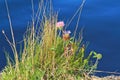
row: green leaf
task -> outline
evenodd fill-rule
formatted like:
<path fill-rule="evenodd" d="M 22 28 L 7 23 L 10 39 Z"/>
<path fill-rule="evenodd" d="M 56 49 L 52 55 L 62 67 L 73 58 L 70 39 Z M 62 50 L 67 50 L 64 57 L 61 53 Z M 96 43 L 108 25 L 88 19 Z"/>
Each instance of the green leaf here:
<path fill-rule="evenodd" d="M 102 54 L 97 54 L 97 59 L 101 59 L 102 58 Z"/>
<path fill-rule="evenodd" d="M 51 49 L 49 50 L 56 51 L 55 47 L 51 47 L 53 48 L 49 48 Z"/>
<path fill-rule="evenodd" d="M 101 59 L 102 58 L 102 54 L 96 54 L 92 57 L 94 58 Z"/>

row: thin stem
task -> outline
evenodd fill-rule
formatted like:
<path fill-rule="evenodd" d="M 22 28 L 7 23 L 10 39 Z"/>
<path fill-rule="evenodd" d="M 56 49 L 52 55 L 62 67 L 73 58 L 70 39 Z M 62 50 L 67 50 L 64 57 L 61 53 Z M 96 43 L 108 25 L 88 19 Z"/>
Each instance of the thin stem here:
<path fill-rule="evenodd" d="M 18 54 L 17 53 L 15 41 L 13 31 L 12 24 L 10 16 L 8 7 L 7 0 L 5 0 L 6 7 L 8 15 L 8 19 L 9 21 L 11 33 L 13 42 L 12 41 L 13 45 L 13 50 L 14 48 L 13 53 L 15 53 L 16 66 L 16 67 L 19 71 L 18 62 L 19 62 L 18 59 Z"/>
<path fill-rule="evenodd" d="M 34 48 L 35 44 L 34 46 L 35 42 L 35 39 L 34 41 L 35 36 L 35 32 L 34 23 L 35 22 L 34 17 L 34 4 L 33 0 L 31 0 L 32 6 L 32 14 L 33 12 L 32 21 L 32 26 L 31 37 L 32 41 L 31 46 L 32 49 L 31 50 L 32 62 L 33 67 L 32 68 L 32 72 L 34 72 Z"/>
<path fill-rule="evenodd" d="M 66 29 L 67 28 L 75 17 L 78 13 L 80 11 L 82 11 L 83 6 L 86 0 L 82 0 L 84 1 L 82 3 L 76 12 L 70 20 L 68 24 L 66 25 Z"/>
<path fill-rule="evenodd" d="M 82 10 L 83 8 L 83 6 L 85 2 L 84 0 L 81 5 L 81 7 L 79 13 L 77 22 L 76 27 L 74 32 L 74 36 L 73 36 L 75 40 L 75 36 L 78 28 L 81 15 Z"/>
<path fill-rule="evenodd" d="M 32 12 L 33 16 L 32 17 L 33 21 L 31 22 L 34 22 L 34 4 L 33 0 L 31 0 L 32 6 Z"/>

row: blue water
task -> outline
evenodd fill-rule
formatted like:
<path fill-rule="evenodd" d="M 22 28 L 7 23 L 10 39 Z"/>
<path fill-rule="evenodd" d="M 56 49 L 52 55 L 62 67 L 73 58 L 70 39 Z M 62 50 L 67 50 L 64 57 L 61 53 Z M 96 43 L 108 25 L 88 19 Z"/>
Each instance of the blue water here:
<path fill-rule="evenodd" d="M 120 72 L 120 62 L 119 64 L 120 58 L 120 15 L 120 0 L 86 0 L 82 13 L 80 20 L 79 29 L 83 27 L 84 27 L 83 38 L 84 36 L 84 42 L 89 42 L 88 49 L 87 47 L 87 52 L 91 51 L 89 50 L 94 50 L 98 52 L 103 54 L 103 57 L 98 66 L 98 70 L 109 71 L 115 71 Z M 30 0 L 8 0 L 8 3 L 14 31 L 16 41 L 18 41 L 22 40 L 23 35 L 26 29 L 28 24 L 31 20 L 32 17 L 31 2 Z M 0 69 L 1 71 L 4 67 L 6 63 L 5 62 L 5 58 L 4 51 L 6 50 L 11 51 L 10 48 L 5 40 L 5 39 L 1 31 L 3 28 L 10 39 L 10 31 L 5 4 L 4 0 L 0 0 Z M 53 3 L 55 11 L 59 10 L 59 20 L 63 20 L 66 22 L 73 16 L 75 12 L 79 7 L 81 3 L 81 0 L 53 0 Z M 71 30 L 74 30 L 75 26 L 75 21 L 77 21 L 76 17 L 71 24 L 70 27 Z M 38 0 L 34 0 L 35 8 L 35 10 L 37 10 L 37 6 Z"/>

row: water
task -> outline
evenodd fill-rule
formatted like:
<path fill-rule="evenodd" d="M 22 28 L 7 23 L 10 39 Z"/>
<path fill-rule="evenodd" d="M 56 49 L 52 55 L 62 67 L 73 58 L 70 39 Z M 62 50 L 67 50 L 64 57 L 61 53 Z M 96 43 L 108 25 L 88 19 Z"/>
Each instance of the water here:
<path fill-rule="evenodd" d="M 83 27 L 84 27 L 84 35 L 83 33 L 84 38 L 84 42 L 89 42 L 89 47 L 88 45 L 87 52 L 89 52 L 90 50 L 94 50 L 103 54 L 103 58 L 102 59 L 99 63 L 98 69 L 100 70 L 107 71 L 116 71 L 120 72 L 120 62 L 119 64 L 120 58 L 120 21 L 120 1 L 118 0 L 86 0 L 86 2 L 84 6 L 80 20 L 79 29 Z M 12 23 L 14 30 L 16 42 L 22 40 L 22 36 L 24 33 L 26 29 L 28 22 L 30 22 L 32 17 L 31 2 L 30 0 L 8 0 L 8 1 Z M 6 7 L 5 9 L 5 4 L 4 0 L 0 0 L 0 69 L 1 71 L 4 67 L 6 63 L 5 62 L 4 50 L 10 50 L 10 48 L 5 40 L 5 39 L 2 33 L 1 32 L 1 31 L 3 28 L 10 39 L 10 30 L 8 21 L 7 16 Z M 55 11 L 58 10 L 59 10 L 59 20 L 63 20 L 66 22 L 73 16 L 75 12 L 79 7 L 81 3 L 81 0 L 62 0 L 56 1 L 58 0 L 53 0 L 53 3 Z M 70 26 L 70 29 L 74 29 L 76 18 Z M 35 9 L 37 6 L 37 0 L 35 0 Z"/>

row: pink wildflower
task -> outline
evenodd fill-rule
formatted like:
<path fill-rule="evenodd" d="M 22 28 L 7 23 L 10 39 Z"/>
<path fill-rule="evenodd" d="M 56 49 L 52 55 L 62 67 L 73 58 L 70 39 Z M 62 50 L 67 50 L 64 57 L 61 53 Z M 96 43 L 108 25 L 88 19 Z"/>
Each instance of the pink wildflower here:
<path fill-rule="evenodd" d="M 62 29 L 64 26 L 65 25 L 63 21 L 60 21 L 56 23 L 56 27 L 60 29 Z"/>

